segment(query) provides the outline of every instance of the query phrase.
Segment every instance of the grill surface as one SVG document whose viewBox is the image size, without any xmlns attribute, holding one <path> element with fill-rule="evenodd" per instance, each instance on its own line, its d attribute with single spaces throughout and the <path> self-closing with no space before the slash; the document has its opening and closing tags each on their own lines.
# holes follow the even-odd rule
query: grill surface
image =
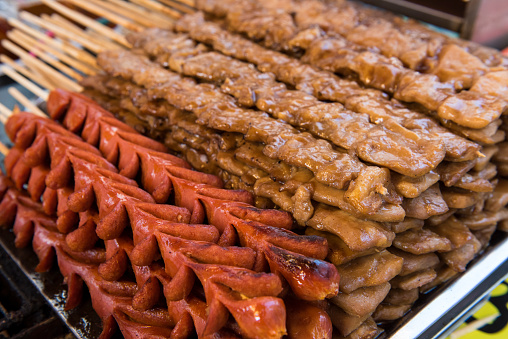
<svg viewBox="0 0 508 339">
<path fill-rule="evenodd" d="M 4 331 L 13 325 L 19 322 L 31 312 L 33 307 L 30 301 L 18 288 L 8 276 L 5 271 L 3 265 L 0 265 L 0 332 Z"/>
<path fill-rule="evenodd" d="M 83 301 L 78 310 L 64 311 L 65 301 L 67 293 L 63 278 L 55 265 L 50 272 L 41 274 L 34 273 L 38 260 L 31 248 L 20 249 L 14 248 L 14 236 L 10 230 L 0 229 L 0 317 L 0 338 L 33 339 L 45 338 L 50 339 L 97 338 L 101 332 L 101 321 L 93 310 L 90 299 L 84 294 Z"/>
<path fill-rule="evenodd" d="M 0 339 L 7 338 L 30 339 L 40 339 L 42 334 L 46 338 L 65 338 L 67 339 L 74 338 L 67 328 L 57 316 L 55 312 L 51 309 L 42 296 L 16 264 L 7 251 L 1 245 L 0 250 Z M 7 231 L 2 231 L 8 235 L 13 236 Z"/>
</svg>

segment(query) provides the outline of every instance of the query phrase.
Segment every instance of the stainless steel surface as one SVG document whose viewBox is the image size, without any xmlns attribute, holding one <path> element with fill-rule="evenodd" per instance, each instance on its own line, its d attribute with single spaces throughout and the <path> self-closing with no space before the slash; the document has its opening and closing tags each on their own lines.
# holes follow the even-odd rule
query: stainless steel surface
<svg viewBox="0 0 508 339">
<path fill-rule="evenodd" d="M 397 339 L 420 338 L 444 338 L 450 328 L 461 319 L 480 301 L 508 276 L 508 233 L 496 232 L 489 246 L 484 253 L 472 262 L 464 273 L 425 295 L 409 313 L 383 336 L 383 338 Z"/>
<path fill-rule="evenodd" d="M 442 338 L 446 338 L 453 332 L 459 328 L 466 320 L 472 316 L 484 306 L 486 305 L 489 300 L 490 296 L 490 291 L 485 297 L 475 304 L 471 305 L 471 308 L 462 316 L 454 323 L 449 326 L 440 336 Z"/>
</svg>

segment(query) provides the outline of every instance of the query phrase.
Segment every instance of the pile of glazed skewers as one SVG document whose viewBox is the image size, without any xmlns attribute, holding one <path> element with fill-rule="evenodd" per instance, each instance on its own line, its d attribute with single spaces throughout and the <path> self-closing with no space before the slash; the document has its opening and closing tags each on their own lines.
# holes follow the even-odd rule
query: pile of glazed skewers
<svg viewBox="0 0 508 339">
<path fill-rule="evenodd" d="M 250 337 L 307 337 L 318 328 L 317 337 L 335 337 L 372 338 L 380 332 L 377 324 L 401 318 L 422 293 L 457 275 L 486 247 L 495 229 L 508 230 L 508 181 L 508 144 L 505 140 L 508 88 L 507 61 L 496 51 L 437 34 L 419 25 L 348 2 L 294 1 L 97 1 L 67 1 L 89 13 L 104 17 L 125 30 L 125 35 L 55 1 L 42 1 L 71 21 L 57 14 L 40 18 L 24 13 L 10 23 L 15 28 L 3 46 L 22 59 L 24 67 L 3 56 L 1 61 L 14 67 L 4 71 L 41 97 L 48 98 L 45 91 L 23 79 L 20 73 L 49 90 L 64 87 L 51 93 L 47 103 L 49 115 L 63 125 L 22 113 L 10 117 L 6 127 L 15 147 L 7 155 L 3 223 L 10 224 L 16 214 L 15 230 L 20 246 L 27 245 L 35 228 L 34 244 L 44 269 L 48 267 L 50 247 L 56 248 L 61 270 L 68 278 L 71 291 L 78 295 L 81 278 L 103 304 L 97 308 L 105 324 L 105 337 L 116 321 L 126 337 L 141 330 L 132 323 L 156 326 L 159 335 L 187 336 L 194 331 L 200 338 L 217 333 Z M 120 123 L 89 99 L 67 91 L 81 92 L 125 122 Z M 187 161 L 160 153 L 169 150 Z M 207 174 L 191 171 L 189 165 Z"/>
</svg>

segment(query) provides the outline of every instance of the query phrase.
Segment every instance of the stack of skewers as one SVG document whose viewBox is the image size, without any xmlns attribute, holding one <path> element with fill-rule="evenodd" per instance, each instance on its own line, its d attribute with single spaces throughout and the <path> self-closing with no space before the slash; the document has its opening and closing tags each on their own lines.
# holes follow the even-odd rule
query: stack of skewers
<svg viewBox="0 0 508 339">
<path fill-rule="evenodd" d="M 161 226 L 138 235 L 139 202 L 103 204 L 98 196 L 108 188 L 90 188 L 89 182 L 103 182 L 102 173 L 78 179 L 84 157 L 68 139 L 41 147 L 36 139 L 53 140 L 39 125 L 52 124 L 20 115 L 7 125 L 16 146 L 6 159 L 24 159 L 27 170 L 13 170 L 19 161 L 9 160 L 8 173 L 19 190 L 26 182 L 31 199 L 42 202 L 45 213 L 55 216 L 58 232 L 68 234 L 52 246 L 83 263 L 100 239 L 105 241 L 105 254 L 93 259 L 101 278 L 107 282 L 123 280 L 130 262 L 136 279 L 130 285 L 133 310 L 159 309 L 164 296 L 175 335 L 185 306 L 195 325 L 184 324 L 201 337 L 217 332 L 253 337 L 307 336 L 315 326 L 323 337 L 331 335 L 331 323 L 336 337 L 371 338 L 380 333 L 377 324 L 401 318 L 423 293 L 459 274 L 488 244 L 495 229 L 508 231 L 508 167 L 508 143 L 504 141 L 508 108 L 508 73 L 506 60 L 497 51 L 437 34 L 415 23 L 343 1 L 153 1 L 68 1 L 90 13 L 104 17 L 126 30 L 124 35 L 54 1 L 44 0 L 46 4 L 88 30 L 57 14 L 41 18 L 22 12 L 20 17 L 40 30 L 16 20 L 5 47 L 22 59 L 26 68 L 2 56 L 2 61 L 48 90 L 61 87 L 87 95 L 133 128 L 110 120 L 109 114 L 93 115 L 98 109 L 83 97 L 61 91 L 53 92 L 48 102 L 49 115 L 99 149 L 112 165 L 91 161 L 100 168 L 117 165 L 124 186 L 136 179 L 151 196 L 143 204 L 173 202 L 191 214 L 183 223 L 199 224 L 207 221 L 213 226 L 194 226 L 210 238 L 189 238 L 181 226 L 177 232 Z M 194 176 L 168 170 L 173 191 L 149 178 L 155 165 L 149 152 L 170 149 L 195 168 L 217 176 L 197 175 L 199 184 L 223 182 L 226 188 L 251 192 L 227 191 L 201 194 L 189 203 L 176 182 L 183 179 L 195 182 Z M 205 277 L 197 266 L 214 264 L 229 249 L 235 258 L 225 264 L 270 275 L 272 289 L 249 295 L 256 284 L 251 276 L 244 287 Z M 249 299 L 246 305 L 261 297 L 278 299 L 291 312 L 273 311 L 256 333 L 248 331 L 256 317 L 241 317 L 233 296 Z M 256 216 L 234 210 L 225 219 L 214 216 L 219 208 L 214 199 L 225 199 L 290 212 L 296 224 L 291 236 L 281 230 L 292 226 L 283 212 L 256 210 Z M 162 233 L 219 244 L 209 262 L 179 243 L 184 259 L 172 257 L 176 240 L 166 241 Z M 260 222 L 273 229 L 268 238 L 251 235 L 235 218 Z M 41 154 L 52 154 L 54 147 L 67 148 L 66 155 L 51 155 L 49 165 L 33 160 L 37 147 L 48 148 Z M 171 223 L 177 221 L 144 205 L 140 210 Z M 199 317 L 189 310 L 189 296 L 201 300 Z M 302 333 L 294 329 L 306 313 L 312 320 Z M 100 314 L 108 325 L 112 316 L 123 330 L 118 312 Z M 163 143 L 165 147 L 140 136 L 127 137 L 120 132 L 135 134 L 135 130 Z M 32 204 L 17 196 L 5 204 L 23 206 Z M 192 294 L 193 276 L 198 278 L 204 291 Z M 165 266 L 146 272 L 161 255 Z M 297 267 L 311 271 L 299 282 Z M 47 97 L 43 89 L 29 85 L 38 96 Z M 7 68 L 6 73 L 23 82 L 21 75 Z M 31 235 L 21 232 L 20 247 Z M 58 201 L 58 208 L 45 207 L 49 201 Z M 169 292 L 171 285 L 187 292 Z M 84 278 L 89 288 L 97 282 Z M 319 269 L 309 263 L 320 259 Z M 92 207 L 91 190 L 98 206 Z M 275 277 L 284 283 L 278 290 Z"/>
</svg>

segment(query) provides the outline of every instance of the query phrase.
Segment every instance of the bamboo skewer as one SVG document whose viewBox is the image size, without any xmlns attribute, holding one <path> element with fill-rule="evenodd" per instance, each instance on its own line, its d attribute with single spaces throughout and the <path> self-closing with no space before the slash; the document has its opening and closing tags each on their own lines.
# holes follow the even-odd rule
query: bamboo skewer
<svg viewBox="0 0 508 339">
<path fill-rule="evenodd" d="M 94 44 L 101 47 L 101 51 L 117 49 L 122 47 L 114 42 L 102 36 L 93 35 L 94 31 L 90 30 L 85 30 L 80 27 L 76 24 L 63 17 L 56 13 L 50 15 L 46 14 L 42 14 L 41 17 L 44 21 L 49 22 L 56 26 L 69 32 L 70 32 L 70 38 L 65 39 L 70 43 L 74 42 L 74 37 L 79 37 L 82 41 L 86 41 L 87 44 Z"/>
<path fill-rule="evenodd" d="M 52 68 L 43 63 L 41 65 L 34 62 L 40 60 L 31 57 L 27 58 L 22 58 L 22 60 L 26 65 L 30 67 L 31 73 L 26 75 L 27 81 L 36 82 L 39 78 L 44 80 L 47 84 L 39 83 L 40 87 L 41 86 L 48 92 L 55 89 L 59 87 L 66 87 L 61 85 L 58 81 L 58 79 L 53 78 Z M 15 75 L 11 77 L 13 80 L 21 84 L 19 80 L 19 73 L 17 78 Z M 35 75 L 35 78 L 31 76 L 31 75 Z M 14 75 L 17 72 L 13 72 Z M 72 80 L 66 78 L 70 81 Z"/>
<path fill-rule="evenodd" d="M 51 71 L 54 70 L 46 65 L 47 64 L 42 63 L 37 59 L 33 57 L 29 56 L 30 57 L 22 57 L 21 59 L 26 66 L 30 69 L 32 74 L 35 74 L 38 79 L 43 79 L 43 82 L 39 82 L 39 84 L 49 90 L 52 90 L 60 86 L 61 86 L 57 79 L 53 78 Z M 45 71 L 47 66 L 51 70 Z M 27 78 L 31 79 L 34 81 L 36 80 L 27 76 Z"/>
<path fill-rule="evenodd" d="M 27 13 L 23 13 L 22 17 L 26 20 L 33 22 L 44 28 L 56 30 L 57 32 L 66 31 L 70 33 L 66 34 L 60 34 L 66 38 L 75 38 L 77 35 L 81 37 L 78 42 L 84 46 L 99 45 L 113 44 L 113 42 L 99 38 L 93 39 L 93 32 L 85 32 L 75 25 L 66 19 L 56 15 L 50 17 L 46 16 L 45 21 L 38 18 Z M 70 72 L 68 68 L 59 61 L 56 61 L 42 52 L 48 51 L 51 52 L 48 47 L 19 31 L 10 34 L 12 37 L 27 48 L 30 42 L 41 50 L 33 51 L 47 62 L 71 75 L 76 79 L 80 80 L 82 77 Z M 66 83 L 67 87 L 75 91 L 83 91 L 82 87 L 71 80 L 60 75 L 59 79 Z M 42 63 L 37 63 L 37 67 L 43 74 L 46 73 L 51 78 L 56 75 L 53 70 Z M 53 56 L 69 64 L 78 65 L 73 59 L 69 58 L 64 54 L 56 51 Z M 27 59 L 31 59 L 18 50 L 19 56 Z M 50 86 L 47 82 L 41 85 L 47 88 L 53 88 L 56 86 Z M 85 73 L 90 74 L 95 73 L 95 69 L 94 72 L 88 71 Z M 32 77 L 33 81 L 37 81 L 37 77 Z M 34 69 L 35 64 L 30 66 Z M 58 82 L 59 86 L 61 81 Z"/>
<path fill-rule="evenodd" d="M 107 51 L 108 50 L 125 49 L 123 47 L 117 44 L 110 41 L 105 40 L 104 36 L 99 32 L 91 30 L 92 31 L 87 31 L 85 34 L 87 38 L 92 40 L 93 41 L 104 43 L 105 45 L 109 45 L 109 47 L 107 47 Z"/>
<path fill-rule="evenodd" d="M 24 78 L 24 77 L 17 73 L 13 70 L 5 66 L 4 65 L 1 69 L 16 82 L 24 87 L 40 98 L 47 102 L 49 93 L 41 88 L 34 84 L 31 80 L 35 80 L 28 77 L 29 79 Z M 77 86 L 81 87 L 82 92 L 82 87 L 73 81 L 73 85 L 77 87 Z"/>
<path fill-rule="evenodd" d="M 0 67 L 3 72 L 15 81 L 24 87 L 37 96 L 45 100 L 46 101 L 48 97 L 48 92 L 42 89 L 29 80 L 22 76 L 20 74 L 6 66 Z"/>
<path fill-rule="evenodd" d="M 78 85 L 63 75 L 39 60 L 31 56 L 26 52 L 11 42 L 7 40 L 2 40 L 2 46 L 22 58 L 29 59 L 35 64 L 36 64 L 39 70 L 43 70 L 43 72 L 48 74 L 54 80 L 58 81 L 59 85 L 64 85 L 65 87 L 75 91 L 82 91 L 82 86 Z"/>
<path fill-rule="evenodd" d="M 42 2 L 56 11 L 89 28 L 97 31 L 106 36 L 112 40 L 117 42 L 124 46 L 129 48 L 132 47 L 128 41 L 126 40 L 124 36 L 116 32 L 110 28 L 101 24 L 94 20 L 76 11 L 70 9 L 52 0 L 42 0 Z"/>
<path fill-rule="evenodd" d="M 5 125 L 5 124 L 12 113 L 12 111 L 4 105 L 1 102 L 0 104 L 0 122 Z"/>
<path fill-rule="evenodd" d="M 39 116 L 43 117 L 47 117 L 45 113 L 43 112 L 26 97 L 17 89 L 15 87 L 11 87 L 8 89 L 8 93 L 13 97 L 22 105 L 29 111 Z"/>
<path fill-rule="evenodd" d="M 97 44 L 86 39 L 81 36 L 62 28 L 59 26 L 51 22 L 43 20 L 40 18 L 30 13 L 26 12 L 21 12 L 20 16 L 22 19 L 37 25 L 52 32 L 58 36 L 66 38 L 76 42 L 95 53 L 101 52 L 107 49 Z"/>
<path fill-rule="evenodd" d="M 112 49 L 123 48 L 117 44 L 112 41 L 107 39 L 103 35 L 98 38 L 91 39 L 90 34 L 94 31 L 85 31 L 83 30 L 72 22 L 63 17 L 55 13 L 51 15 L 43 14 L 40 17 L 44 20 L 50 22 L 55 25 L 67 30 L 74 34 L 79 36 L 83 39 L 85 39 L 98 45 L 107 50 Z M 71 39 L 72 41 L 72 34 Z"/>
<path fill-rule="evenodd" d="M 61 62 L 51 57 L 43 51 L 32 44 L 33 42 L 28 39 L 18 31 L 16 32 L 10 31 L 6 34 L 12 41 L 16 41 L 19 45 L 42 60 L 59 70 L 63 73 L 68 75 L 73 78 L 79 81 L 83 79 L 82 75 L 65 65 Z"/>
<path fill-rule="evenodd" d="M 42 13 L 40 17 L 41 18 L 46 21 L 65 29 L 74 34 L 76 34 L 82 37 L 85 37 L 86 33 L 82 28 L 78 26 L 74 23 L 68 20 L 60 15 L 56 13 L 51 14 L 51 15 L 44 13 Z"/>
<path fill-rule="evenodd" d="M 149 11 L 142 7 L 132 3 L 120 0 L 107 0 L 105 1 L 101 1 L 100 5 L 107 9 L 111 11 L 116 11 L 120 14 L 146 27 L 150 27 L 171 28 L 172 26 L 171 22 L 164 15 L 164 17 L 152 11 Z M 97 0 L 93 0 L 94 2 L 98 2 Z"/>
<path fill-rule="evenodd" d="M 49 16 L 46 14 L 42 14 L 42 17 L 46 16 L 51 20 L 57 25 L 63 25 L 64 28 L 67 27 L 71 30 L 73 30 L 76 34 L 80 34 L 83 38 L 93 41 L 107 49 L 115 49 L 126 48 L 111 40 L 97 31 L 89 29 L 81 29 L 78 25 L 71 21 L 56 13 L 54 13 Z"/>
<path fill-rule="evenodd" d="M 25 52 L 10 42 L 6 42 L 8 49 L 10 46 L 10 49 L 21 57 L 31 61 L 35 61 L 40 72 L 46 75 L 44 78 L 54 79 L 58 77 L 58 87 L 63 81 L 68 89 L 79 92 L 83 90 L 83 87 L 70 79 L 63 76 L 50 67 L 36 59 L 32 58 L 29 54 Z M 35 45 L 42 50 L 46 50 L 53 51 L 48 46 L 44 45 L 18 30 L 14 31 L 10 36 L 26 46 L 29 44 Z M 73 65 L 79 65 L 83 66 L 83 64 L 78 64 L 79 60 L 73 59 L 65 54 L 57 52 L 52 55 L 61 60 Z M 35 81 L 39 78 L 33 74 L 36 72 L 24 73 L 27 77 Z M 80 29 L 68 21 L 69 26 L 72 25 L 72 28 L 68 27 L 69 31 L 78 30 Z M 83 41 L 87 44 L 90 39 L 90 34 L 85 34 L 86 40 Z M 97 72 L 89 68 L 87 72 L 89 74 L 94 74 Z M 44 98 L 47 98 L 47 94 L 43 96 L 40 92 L 43 90 L 41 88 L 37 94 Z M 46 82 L 45 84 L 40 84 L 49 89 L 56 87 L 54 86 L 48 86 Z M 64 18 L 52 17 L 55 19 L 60 19 L 64 23 Z M 50 63 L 54 59 L 46 59 L 46 62 Z M 79 80 L 83 77 L 80 76 L 75 78 Z M 18 78 L 24 79 L 18 75 Z"/>
<path fill-rule="evenodd" d="M 154 10 L 166 14 L 171 17 L 175 19 L 178 19 L 182 17 L 181 13 L 162 4 L 161 3 L 150 0 L 130 0 L 130 1 L 148 9 Z"/>
<path fill-rule="evenodd" d="M 41 76 L 30 70 L 24 67 L 23 67 L 18 63 L 6 56 L 6 55 L 2 54 L 1 56 L 0 54 L 0 62 L 1 62 L 13 68 L 16 72 L 12 72 L 15 74 L 17 72 L 21 74 L 27 78 L 31 79 L 36 82 L 42 86 L 46 88 L 48 88 L 51 86 L 49 82 Z"/>
<path fill-rule="evenodd" d="M 170 7 L 187 14 L 191 14 L 195 12 L 195 10 L 194 8 L 190 8 L 186 5 L 183 5 L 182 3 L 175 0 L 157 0 L 160 2 Z"/>
<path fill-rule="evenodd" d="M 35 39 L 42 41 L 46 44 L 51 46 L 55 49 L 60 50 L 68 55 L 89 65 L 95 68 L 96 64 L 95 58 L 90 54 L 70 44 L 63 41 L 58 41 L 37 30 L 14 18 L 10 18 L 8 21 L 9 24 L 14 27 L 33 37 Z"/>
<path fill-rule="evenodd" d="M 195 0 L 172 0 L 186 5 L 192 8 L 195 8 L 196 7 Z"/>
<path fill-rule="evenodd" d="M 20 37 L 21 39 L 43 51 L 52 55 L 61 61 L 85 74 L 90 75 L 97 73 L 97 69 L 91 67 L 64 54 L 48 45 L 46 45 L 32 38 L 18 30 L 13 30 L 11 34 L 14 36 Z M 12 38 L 10 39 L 18 42 L 17 38 Z M 79 76 L 81 79 L 82 77 L 80 74 Z M 81 80 L 80 78 L 76 80 Z"/>
<path fill-rule="evenodd" d="M 58 58 L 65 63 L 74 68 L 87 75 L 91 75 L 97 73 L 99 69 L 95 66 L 93 66 L 84 62 L 76 55 L 70 56 L 59 51 L 53 48 L 38 41 L 34 40 L 36 45 L 43 50 L 49 53 Z"/>
<path fill-rule="evenodd" d="M 0 104 L 0 114 L 6 117 L 9 117 L 12 113 L 12 111 L 4 105 L 1 102 Z"/>
<path fill-rule="evenodd" d="M 114 23 L 122 26 L 129 30 L 136 31 L 140 31 L 144 28 L 119 15 L 112 11 L 105 9 L 99 5 L 97 5 L 101 2 L 70 0 L 66 0 L 74 5 L 94 14 L 105 18 Z"/>
<path fill-rule="evenodd" d="M 40 17 L 44 20 L 48 21 L 63 28 L 67 29 L 71 32 L 81 35 L 86 34 L 83 30 L 82 28 L 81 28 L 71 21 L 70 21 L 57 13 L 52 13 L 51 15 L 44 13 L 42 13 Z"/>
<path fill-rule="evenodd" d="M 0 142 L 0 152 L 3 156 L 7 156 L 8 152 L 9 152 L 9 148 L 7 146 Z"/>
</svg>

